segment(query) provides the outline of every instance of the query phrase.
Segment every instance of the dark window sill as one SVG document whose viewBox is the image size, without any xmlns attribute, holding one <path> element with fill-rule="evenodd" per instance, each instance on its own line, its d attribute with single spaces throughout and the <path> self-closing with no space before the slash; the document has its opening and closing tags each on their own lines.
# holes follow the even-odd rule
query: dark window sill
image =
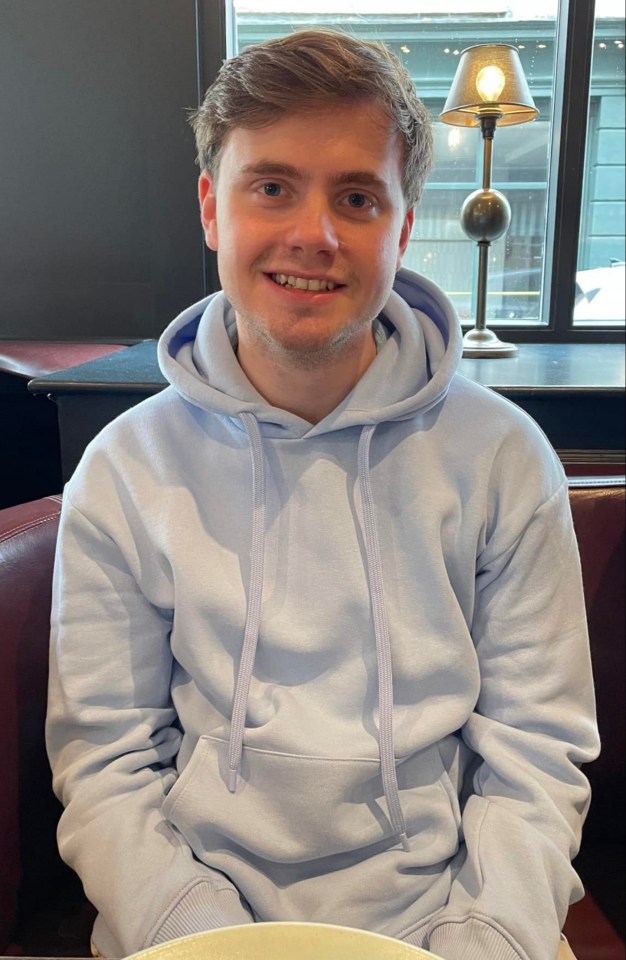
<svg viewBox="0 0 626 960">
<path fill-rule="evenodd" d="M 553 396 L 556 392 L 570 395 L 623 393 L 625 384 L 624 367 L 625 352 L 622 344 L 604 344 L 524 343 L 519 345 L 519 352 L 516 357 L 503 359 L 461 359 L 460 373 L 513 399 L 522 396 Z"/>
</svg>

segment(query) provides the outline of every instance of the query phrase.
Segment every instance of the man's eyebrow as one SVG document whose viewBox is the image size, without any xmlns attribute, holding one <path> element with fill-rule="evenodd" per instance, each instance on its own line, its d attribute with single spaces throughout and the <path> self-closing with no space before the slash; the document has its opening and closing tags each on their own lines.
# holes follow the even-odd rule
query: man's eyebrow
<svg viewBox="0 0 626 960">
<path fill-rule="evenodd" d="M 365 170 L 355 170 L 342 173 L 335 178 L 335 184 L 340 185 L 347 184 L 368 187 L 388 191 L 389 189 L 389 184 L 374 172 Z"/>
<path fill-rule="evenodd" d="M 241 168 L 240 173 L 244 177 L 249 175 L 262 176 L 284 176 L 293 179 L 302 179 L 302 173 L 295 167 L 288 164 L 272 161 L 266 161 L 262 160 L 255 163 L 248 164 Z"/>
</svg>

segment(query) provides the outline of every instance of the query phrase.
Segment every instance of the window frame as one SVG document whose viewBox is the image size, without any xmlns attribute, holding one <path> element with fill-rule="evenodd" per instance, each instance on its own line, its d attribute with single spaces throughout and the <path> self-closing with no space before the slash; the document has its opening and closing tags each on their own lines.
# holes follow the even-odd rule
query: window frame
<svg viewBox="0 0 626 960">
<path fill-rule="evenodd" d="M 595 32 L 595 0 L 561 0 L 561 12 L 557 26 L 554 105 L 552 136 L 552 159 L 548 189 L 547 231 L 545 276 L 551 281 L 545 284 L 540 315 L 550 317 L 539 339 L 540 330 L 524 332 L 517 342 L 548 340 L 554 342 L 624 342 L 625 330 L 600 324 L 573 324 L 575 281 L 578 265 L 580 232 L 583 215 L 582 207 L 589 109 L 589 99 Z"/>
<path fill-rule="evenodd" d="M 560 0 L 556 31 L 555 72 L 548 194 L 544 278 L 540 314 L 549 320 L 510 325 L 498 321 L 497 331 L 500 338 L 519 343 L 625 343 L 626 329 L 597 322 L 573 325 L 573 317 L 581 222 L 591 75 L 595 33 L 596 0 Z M 198 44 L 198 102 L 216 74 L 236 33 L 236 25 L 231 0 L 195 0 Z M 219 289 L 215 257 L 204 247 L 205 285 L 207 292 Z"/>
</svg>

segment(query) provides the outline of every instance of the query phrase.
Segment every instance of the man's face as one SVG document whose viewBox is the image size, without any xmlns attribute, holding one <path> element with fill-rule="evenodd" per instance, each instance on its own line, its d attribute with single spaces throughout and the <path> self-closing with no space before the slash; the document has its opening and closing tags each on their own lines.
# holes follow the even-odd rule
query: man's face
<svg viewBox="0 0 626 960">
<path fill-rule="evenodd" d="M 307 110 L 289 115 L 261 128 L 234 128 L 223 145 L 217 179 L 203 173 L 200 178 L 201 214 L 207 245 L 217 252 L 220 281 L 236 312 L 240 340 L 255 348 L 268 350 L 306 365 L 316 358 L 331 359 L 336 352 L 359 348 L 371 334 L 371 322 L 385 304 L 410 236 L 414 213 L 406 212 L 401 186 L 401 148 L 398 136 L 381 108 L 373 104 L 343 104 L 328 110 Z"/>
</svg>

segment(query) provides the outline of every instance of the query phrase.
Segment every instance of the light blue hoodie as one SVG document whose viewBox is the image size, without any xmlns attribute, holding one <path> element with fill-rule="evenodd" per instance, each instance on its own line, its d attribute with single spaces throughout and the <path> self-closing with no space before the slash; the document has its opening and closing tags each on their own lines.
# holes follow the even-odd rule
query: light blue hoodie
<svg viewBox="0 0 626 960">
<path fill-rule="evenodd" d="M 432 950 L 448 960 L 554 960 L 567 907 L 582 891 L 571 865 L 588 802 L 588 785 L 578 766 L 596 756 L 597 737 L 578 559 L 562 467 L 540 431 L 521 410 L 456 373 L 461 339 L 452 307 L 440 291 L 423 278 L 402 270 L 377 329 L 380 345 L 376 359 L 345 401 L 316 426 L 264 402 L 236 363 L 234 313 L 221 292 L 188 309 L 165 332 L 159 344 L 160 365 L 172 386 L 119 417 L 94 440 L 66 490 L 55 574 L 48 743 L 56 790 L 66 808 L 58 831 L 62 856 L 76 869 L 99 913 L 93 941 L 105 956 L 121 956 L 163 941 L 222 925 L 267 920 L 319 921 L 370 929 Z"/>
</svg>

